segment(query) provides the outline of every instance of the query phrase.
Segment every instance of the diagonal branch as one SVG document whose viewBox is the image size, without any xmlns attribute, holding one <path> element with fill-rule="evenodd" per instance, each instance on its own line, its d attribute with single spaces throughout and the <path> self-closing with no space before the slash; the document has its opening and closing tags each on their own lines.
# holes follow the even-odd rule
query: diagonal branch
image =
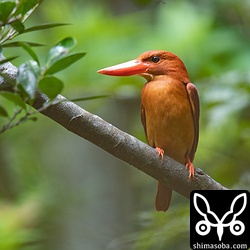
<svg viewBox="0 0 250 250">
<path fill-rule="evenodd" d="M 163 182 L 168 186 L 182 195 L 188 198 L 192 190 L 203 190 L 205 189 L 216 190 L 227 189 L 199 169 L 196 169 L 194 180 L 188 180 L 188 170 L 185 169 L 185 166 L 166 156 L 162 160 L 153 148 L 142 142 L 131 135 L 124 132 L 97 116 L 92 114 L 81 108 L 60 95 L 57 98 L 60 102 L 45 109 L 41 113 L 50 118 L 64 127 L 68 130 L 91 142 L 116 157 L 126 162 L 157 180 Z M 3 68 L 0 64 L 0 71 L 7 74 L 9 80 L 14 81 L 17 70 L 12 64 L 8 63 L 7 67 Z M 39 92 L 37 92 L 36 100 L 33 106 L 37 109 L 41 108 L 48 100 L 47 96 Z M 3 89 L 9 88 L 10 84 L 0 77 L 0 90 Z"/>
</svg>

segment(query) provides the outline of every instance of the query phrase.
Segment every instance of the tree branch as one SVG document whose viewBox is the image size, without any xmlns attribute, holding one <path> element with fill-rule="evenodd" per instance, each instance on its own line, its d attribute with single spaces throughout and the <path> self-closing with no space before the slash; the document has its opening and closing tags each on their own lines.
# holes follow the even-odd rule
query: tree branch
<svg viewBox="0 0 250 250">
<path fill-rule="evenodd" d="M 182 195 L 188 198 L 192 190 L 221 190 L 226 188 L 199 169 L 196 169 L 195 174 L 195 178 L 191 180 L 188 179 L 188 171 L 185 166 L 179 163 L 167 156 L 162 160 L 153 148 L 144 143 L 132 136 L 124 132 L 97 116 L 90 113 L 64 98 L 60 94 L 57 98 L 60 102 L 45 109 L 41 113 L 60 124 L 68 130 L 91 142 L 116 157 L 126 162 L 157 180 L 163 182 L 168 186 Z M 0 71 L 8 75 L 7 81 L 0 77 L 0 89 L 9 89 L 10 85 L 10 81 L 14 81 L 17 70 L 12 64 L 8 63 L 7 67 L 0 64 Z M 46 95 L 39 92 L 37 92 L 36 100 L 34 104 L 34 108 L 39 109 L 47 102 L 49 101 Z"/>
</svg>

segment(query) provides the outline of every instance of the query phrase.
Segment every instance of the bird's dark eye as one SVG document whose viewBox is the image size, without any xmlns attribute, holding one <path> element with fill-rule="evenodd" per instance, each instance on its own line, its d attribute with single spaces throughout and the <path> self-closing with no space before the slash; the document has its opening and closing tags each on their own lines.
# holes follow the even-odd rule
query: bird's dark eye
<svg viewBox="0 0 250 250">
<path fill-rule="evenodd" d="M 160 59 L 159 56 L 154 56 L 151 58 L 152 62 L 156 63 L 159 62 Z"/>
</svg>

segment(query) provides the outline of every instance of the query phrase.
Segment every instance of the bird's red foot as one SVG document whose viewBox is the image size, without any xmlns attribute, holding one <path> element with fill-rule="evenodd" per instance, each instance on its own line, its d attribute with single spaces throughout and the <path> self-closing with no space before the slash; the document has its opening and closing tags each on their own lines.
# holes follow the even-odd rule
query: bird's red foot
<svg viewBox="0 0 250 250">
<path fill-rule="evenodd" d="M 159 157 L 160 155 L 163 160 L 164 156 L 164 150 L 158 147 L 156 147 L 155 149 L 157 152 Z"/>
<path fill-rule="evenodd" d="M 189 179 L 194 178 L 194 166 L 192 162 L 190 160 L 188 156 L 186 158 L 186 168 L 189 168 L 189 173 L 188 177 Z"/>
</svg>

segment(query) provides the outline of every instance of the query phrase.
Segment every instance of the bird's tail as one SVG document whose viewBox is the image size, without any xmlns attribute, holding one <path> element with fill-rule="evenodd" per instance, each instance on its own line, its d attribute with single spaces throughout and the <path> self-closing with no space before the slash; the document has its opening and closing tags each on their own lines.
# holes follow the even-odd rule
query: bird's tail
<svg viewBox="0 0 250 250">
<path fill-rule="evenodd" d="M 158 187 L 155 202 L 155 207 L 157 211 L 167 211 L 170 205 L 172 194 L 172 190 L 167 187 L 164 183 L 158 182 Z"/>
</svg>

